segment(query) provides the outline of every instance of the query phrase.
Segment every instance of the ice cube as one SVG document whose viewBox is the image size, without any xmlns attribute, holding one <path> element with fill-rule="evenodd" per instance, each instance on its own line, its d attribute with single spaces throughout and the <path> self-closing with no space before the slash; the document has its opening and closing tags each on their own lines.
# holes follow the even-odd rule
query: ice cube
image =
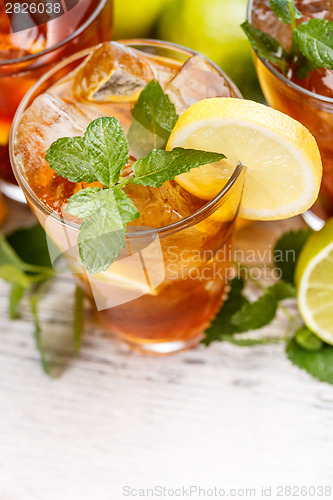
<svg viewBox="0 0 333 500">
<path fill-rule="evenodd" d="M 140 218 L 134 221 L 132 225 L 143 226 L 157 228 L 165 226 L 175 222 L 192 214 L 202 207 L 205 202 L 194 197 L 189 193 L 178 185 L 175 181 L 168 181 L 158 188 L 134 185 L 129 184 L 125 189 L 126 193 L 130 196 L 141 214 Z"/>
<path fill-rule="evenodd" d="M 307 78 L 303 80 L 297 80 L 296 78 L 292 79 L 299 85 L 308 90 L 312 92 L 333 99 L 333 71 L 325 68 L 321 68 L 311 72 Z"/>
<path fill-rule="evenodd" d="M 291 37 L 292 33 L 290 24 L 284 24 L 278 20 L 270 7 L 270 3 L 269 0 L 254 0 L 252 7 L 252 24 L 257 28 L 269 34 L 278 40 L 282 45 L 288 49 L 290 49 L 291 43 Z M 329 19 L 329 0 L 299 0 L 295 2 L 297 7 L 303 15 L 303 17 L 297 20 L 297 25 L 303 22 L 307 22 L 312 18 Z"/>
<path fill-rule="evenodd" d="M 76 72 L 74 87 L 74 94 L 76 98 L 99 102 L 135 102 L 139 94 L 149 81 L 155 79 L 159 81 L 162 87 L 166 86 L 177 72 L 177 66 L 170 65 L 161 63 L 149 56 L 149 55 L 116 42 L 105 42 L 97 47 L 88 59 L 80 66 Z"/>
<path fill-rule="evenodd" d="M 169 84 L 166 89 L 167 94 L 175 105 L 176 109 L 179 114 L 186 110 L 191 105 L 203 99 L 214 97 L 236 97 L 235 93 L 226 80 L 204 57 L 197 55 L 187 60 L 179 72 Z"/>
<path fill-rule="evenodd" d="M 30 186 L 41 199 L 52 209 L 58 210 L 67 199 L 63 199 L 65 193 L 67 198 L 73 194 L 76 185 L 61 178 L 55 179 L 56 175 L 45 159 L 46 151 L 54 141 L 61 137 L 82 136 L 90 120 L 71 104 L 66 105 L 63 101 L 49 94 L 42 94 L 36 98 L 23 115 L 16 134 L 14 147 L 16 160 Z M 56 181 L 57 189 L 54 188 Z"/>
</svg>

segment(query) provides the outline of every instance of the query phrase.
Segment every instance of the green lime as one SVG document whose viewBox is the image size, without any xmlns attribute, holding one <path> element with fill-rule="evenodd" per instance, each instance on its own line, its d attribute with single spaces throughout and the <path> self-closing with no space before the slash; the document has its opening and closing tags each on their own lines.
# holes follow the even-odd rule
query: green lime
<svg viewBox="0 0 333 500">
<path fill-rule="evenodd" d="M 246 17 L 247 0 L 172 0 L 163 11 L 158 26 L 158 38 L 171 41 L 194 49 L 208 57 L 218 64 L 236 83 L 245 97 L 253 97 L 258 90 L 258 85 L 252 58 L 250 46 L 240 26 Z"/>
<path fill-rule="evenodd" d="M 301 253 L 296 269 L 295 279 L 296 281 L 299 309 L 303 319 L 308 328 L 316 334 L 321 339 L 329 344 L 333 345 L 333 218 L 326 223 L 322 230 L 311 235 Z"/>
</svg>

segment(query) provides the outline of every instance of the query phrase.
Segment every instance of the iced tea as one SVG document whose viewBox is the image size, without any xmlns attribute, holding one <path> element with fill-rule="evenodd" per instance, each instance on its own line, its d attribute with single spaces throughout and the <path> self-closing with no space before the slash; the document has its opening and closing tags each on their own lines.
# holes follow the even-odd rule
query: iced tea
<svg viewBox="0 0 333 500">
<path fill-rule="evenodd" d="M 316 138 L 322 156 L 324 171 L 321 194 L 318 205 L 315 209 L 319 215 L 325 218 L 333 215 L 333 71 L 326 69 L 319 69 L 311 72 L 306 79 L 300 80 L 293 68 L 289 68 L 287 77 L 267 61 L 263 60 L 256 56 L 255 61 L 257 72 L 264 95 L 269 105 L 289 115 L 304 124 Z M 291 30 L 290 26 L 279 21 L 270 9 L 269 0 L 251 0 L 249 4 L 249 20 L 255 27 L 267 32 L 279 41 L 285 48 L 290 48 L 291 38 Z M 296 0 L 295 4 L 304 16 L 297 23 L 304 22 L 314 18 L 333 20 L 333 2 L 326 0 L 309 1 L 305 0 Z"/>
<path fill-rule="evenodd" d="M 16 175 L 38 219 L 65 256 L 80 285 L 95 302 L 101 318 L 110 331 L 141 351 L 156 353 L 168 353 L 194 345 L 201 337 L 203 331 L 222 303 L 231 255 L 230 248 L 243 185 L 243 169 L 238 167 L 229 182 L 215 198 L 209 202 L 192 195 L 174 181 L 168 181 L 159 188 L 128 185 L 125 189 L 141 213 L 140 218 L 128 226 L 127 245 L 117 261 L 107 271 L 88 277 L 78 256 L 77 241 L 79 224 L 64 211 L 69 197 L 86 185 L 72 183 L 56 175 L 45 160 L 45 152 L 53 141 L 60 137 L 82 135 L 90 121 L 100 116 L 116 116 L 127 133 L 131 122 L 133 107 L 145 85 L 152 79 L 157 79 L 174 104 L 179 115 L 196 101 L 209 97 L 240 97 L 238 90 L 222 72 L 203 57 L 185 49 L 161 42 L 142 41 L 122 44 L 114 42 L 102 44 L 91 53 L 85 52 L 68 62 L 69 71 L 73 69 L 73 63 L 79 66 L 51 87 L 58 74 L 63 75 L 63 66 L 56 69 L 40 83 L 39 88 L 25 98 L 20 108 L 13 128 L 12 161 Z M 134 153 L 130 150 L 130 158 L 124 174 L 130 176 Z"/>
<path fill-rule="evenodd" d="M 1 189 L 9 196 L 17 199 L 24 198 L 17 187 L 10 165 L 8 146 L 9 133 L 13 117 L 19 103 L 29 89 L 51 66 L 75 52 L 111 38 L 112 16 L 112 0 L 79 0 L 75 6 L 64 14 L 44 24 L 35 26 L 18 32 L 13 32 L 11 26 L 8 13 L 9 8 L 6 2 L 0 2 L 0 180 L 2 179 Z M 29 4 L 16 2 L 14 7 L 17 11 L 17 6 L 24 8 Z M 52 5 L 43 1 L 35 3 L 45 7 Z M 13 11 L 13 16 L 18 16 L 19 14 Z M 53 3 L 53 8 L 58 4 Z"/>
</svg>

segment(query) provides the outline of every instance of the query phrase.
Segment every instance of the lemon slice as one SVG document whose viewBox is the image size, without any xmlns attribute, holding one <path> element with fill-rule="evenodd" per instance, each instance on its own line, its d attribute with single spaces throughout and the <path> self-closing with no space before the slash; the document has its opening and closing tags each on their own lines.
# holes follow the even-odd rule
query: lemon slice
<svg viewBox="0 0 333 500">
<path fill-rule="evenodd" d="M 333 219 L 330 219 L 322 230 L 312 235 L 307 242 L 301 254 L 297 265 L 296 274 L 296 282 L 298 289 L 298 299 L 299 309 L 303 319 L 308 328 L 324 341 L 333 345 Z"/>
<path fill-rule="evenodd" d="M 176 181 L 185 189 L 194 195 L 207 200 L 215 196 L 221 189 L 240 161 L 246 168 L 245 182 L 242 202 L 239 215 L 244 218 L 256 220 L 273 220 L 291 217 L 303 212 L 312 206 L 318 196 L 322 174 L 322 167 L 320 155 L 315 139 L 303 125 L 280 112 L 255 102 L 231 98 L 211 98 L 196 103 L 181 115 L 168 141 L 167 149 L 178 147 L 191 148 L 224 153 L 227 158 L 219 163 L 201 167 L 176 177 Z"/>
</svg>

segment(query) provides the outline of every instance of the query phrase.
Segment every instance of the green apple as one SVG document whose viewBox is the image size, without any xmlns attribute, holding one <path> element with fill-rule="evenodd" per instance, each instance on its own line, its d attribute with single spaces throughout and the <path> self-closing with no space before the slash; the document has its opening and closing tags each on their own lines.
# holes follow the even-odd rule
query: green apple
<svg viewBox="0 0 333 500">
<path fill-rule="evenodd" d="M 246 97 L 255 97 L 258 90 L 258 85 L 252 58 L 250 46 L 240 26 L 246 17 L 247 0 L 172 0 L 163 11 L 158 26 L 158 34 L 159 38 L 172 41 L 191 48 L 207 56 L 219 65 L 234 81 Z"/>
<path fill-rule="evenodd" d="M 114 31 L 113 38 L 116 39 L 143 37 L 149 36 L 151 29 L 162 10 L 171 0 L 114 0 Z"/>
</svg>

